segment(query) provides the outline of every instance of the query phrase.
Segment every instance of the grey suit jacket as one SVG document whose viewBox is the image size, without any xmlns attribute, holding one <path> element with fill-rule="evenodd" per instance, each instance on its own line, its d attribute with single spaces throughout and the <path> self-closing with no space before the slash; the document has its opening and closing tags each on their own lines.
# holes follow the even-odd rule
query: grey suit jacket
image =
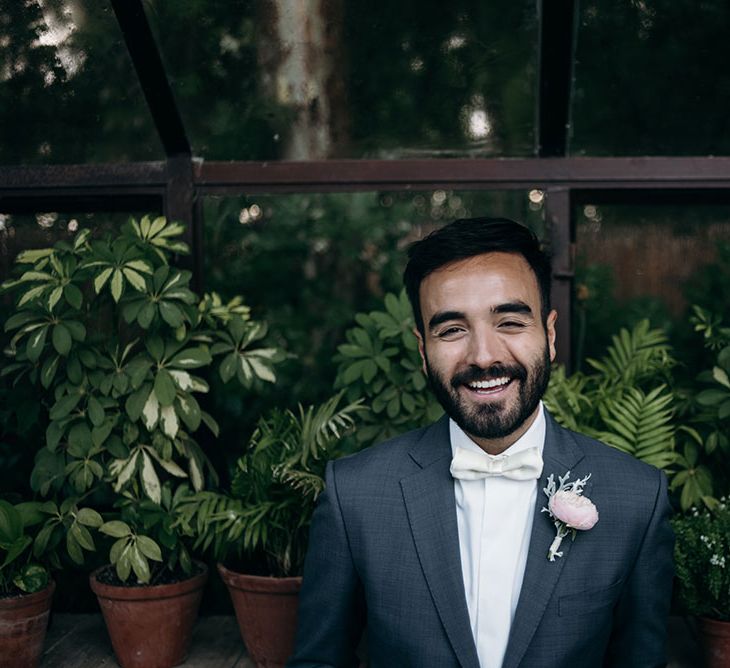
<svg viewBox="0 0 730 668">
<path fill-rule="evenodd" d="M 453 480 L 449 472 L 451 453 L 447 419 L 329 464 L 325 490 L 314 513 L 300 601 L 296 649 L 288 667 L 356 666 L 355 650 L 365 624 L 370 668 L 478 668 L 479 664 L 471 631 L 461 570 Z M 563 429 L 548 415 L 544 461 L 523 584 L 502 668 L 587 668 L 591 667 L 652 668 L 665 665 L 666 628 L 673 576 L 673 536 L 669 523 L 666 477 L 659 471 L 597 441 Z M 542 490 L 549 474 L 563 475 L 569 470 L 571 480 L 592 474 L 584 493 L 596 504 L 600 520 L 592 529 L 562 541 L 563 556 L 550 563 L 546 555 L 556 531 L 547 513 L 540 512 L 547 499 Z"/>
</svg>

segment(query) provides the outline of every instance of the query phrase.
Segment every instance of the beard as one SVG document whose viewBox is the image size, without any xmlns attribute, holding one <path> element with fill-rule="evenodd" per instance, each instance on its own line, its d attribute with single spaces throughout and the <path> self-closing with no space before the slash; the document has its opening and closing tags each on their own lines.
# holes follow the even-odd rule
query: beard
<svg viewBox="0 0 730 668">
<path fill-rule="evenodd" d="M 484 369 L 477 366 L 471 366 L 467 369 L 454 375 L 448 382 L 430 366 L 427 355 L 425 357 L 427 373 L 431 388 L 435 396 L 445 411 L 463 431 L 472 436 L 485 439 L 500 439 L 508 436 L 517 430 L 533 414 L 546 390 L 549 382 L 551 363 L 546 342 L 541 355 L 527 368 L 519 364 L 510 365 L 496 364 Z M 511 377 L 511 383 L 519 382 L 518 399 L 509 406 L 505 400 L 481 404 L 481 403 L 470 404 L 459 392 L 460 387 L 471 382 L 488 380 L 503 377 Z"/>
</svg>

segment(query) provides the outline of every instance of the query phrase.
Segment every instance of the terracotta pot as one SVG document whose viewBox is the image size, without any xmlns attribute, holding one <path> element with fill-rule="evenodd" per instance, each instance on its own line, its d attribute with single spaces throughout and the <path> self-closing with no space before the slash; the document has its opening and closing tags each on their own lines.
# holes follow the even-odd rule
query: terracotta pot
<svg viewBox="0 0 730 668">
<path fill-rule="evenodd" d="M 108 585 L 98 581 L 96 575 L 107 566 L 98 569 L 90 575 L 90 585 L 98 599 L 117 660 L 122 668 L 169 668 L 181 664 L 187 656 L 193 627 L 196 620 L 204 586 L 207 580 L 208 570 L 204 564 L 197 564 L 204 569 L 201 573 L 183 581 L 171 584 L 125 587 Z"/>
<path fill-rule="evenodd" d="M 241 574 L 226 569 L 222 564 L 218 564 L 218 570 L 229 591 L 234 607 L 240 631 L 250 657 L 258 668 L 282 668 L 293 651 L 296 631 L 298 596 L 302 581 L 302 577 L 275 578 Z"/>
<path fill-rule="evenodd" d="M 8 598 L 0 598 L 0 664 L 5 668 L 35 668 L 39 663 L 46 633 L 52 598 L 55 588 L 55 584 L 52 580 L 44 590 L 34 593 Z"/>
<path fill-rule="evenodd" d="M 730 665 L 730 622 L 726 622 L 705 618 L 699 618 L 699 626 L 706 663 L 706 668 L 728 668 Z"/>
</svg>

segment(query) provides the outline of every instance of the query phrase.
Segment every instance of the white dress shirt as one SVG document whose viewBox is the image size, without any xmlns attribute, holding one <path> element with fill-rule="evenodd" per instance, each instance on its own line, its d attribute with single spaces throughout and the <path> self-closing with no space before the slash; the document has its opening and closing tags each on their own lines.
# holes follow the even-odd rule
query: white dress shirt
<svg viewBox="0 0 730 668">
<path fill-rule="evenodd" d="M 501 668 L 515 611 L 523 581 L 538 490 L 538 480 L 517 481 L 500 476 L 474 480 L 454 480 L 462 571 L 470 621 L 481 668 Z M 541 402 L 536 419 L 523 436 L 506 450 L 504 454 L 511 454 L 536 446 L 542 454 L 545 436 L 545 419 Z M 450 419 L 450 437 L 453 456 L 457 447 L 484 452 Z"/>
</svg>

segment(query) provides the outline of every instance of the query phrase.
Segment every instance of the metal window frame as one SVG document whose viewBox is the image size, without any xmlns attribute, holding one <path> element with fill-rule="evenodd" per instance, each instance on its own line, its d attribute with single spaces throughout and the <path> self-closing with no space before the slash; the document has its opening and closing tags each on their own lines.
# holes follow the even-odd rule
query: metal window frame
<svg viewBox="0 0 730 668">
<path fill-rule="evenodd" d="M 205 196 L 302 192 L 350 192 L 368 190 L 412 190 L 450 188 L 486 190 L 540 189 L 546 192 L 546 213 L 553 259 L 553 300 L 563 323 L 570 323 L 575 237 L 573 213 L 576 202 L 730 202 L 730 157 L 622 157 L 602 158 L 566 157 L 577 6 L 576 0 L 536 0 L 539 24 L 539 90 L 535 113 L 537 132 L 534 158 L 398 160 L 333 160 L 313 162 L 207 162 L 193 157 L 190 142 L 141 0 L 110 0 L 167 158 L 163 161 L 113 164 L 26 166 L 0 166 L 0 211 L 8 213 L 44 211 L 117 211 L 149 209 L 185 223 L 193 252 L 192 265 L 198 289 L 202 287 L 203 232 L 201 203 Z M 558 328 L 558 359 L 570 366 L 570 326 Z"/>
</svg>

